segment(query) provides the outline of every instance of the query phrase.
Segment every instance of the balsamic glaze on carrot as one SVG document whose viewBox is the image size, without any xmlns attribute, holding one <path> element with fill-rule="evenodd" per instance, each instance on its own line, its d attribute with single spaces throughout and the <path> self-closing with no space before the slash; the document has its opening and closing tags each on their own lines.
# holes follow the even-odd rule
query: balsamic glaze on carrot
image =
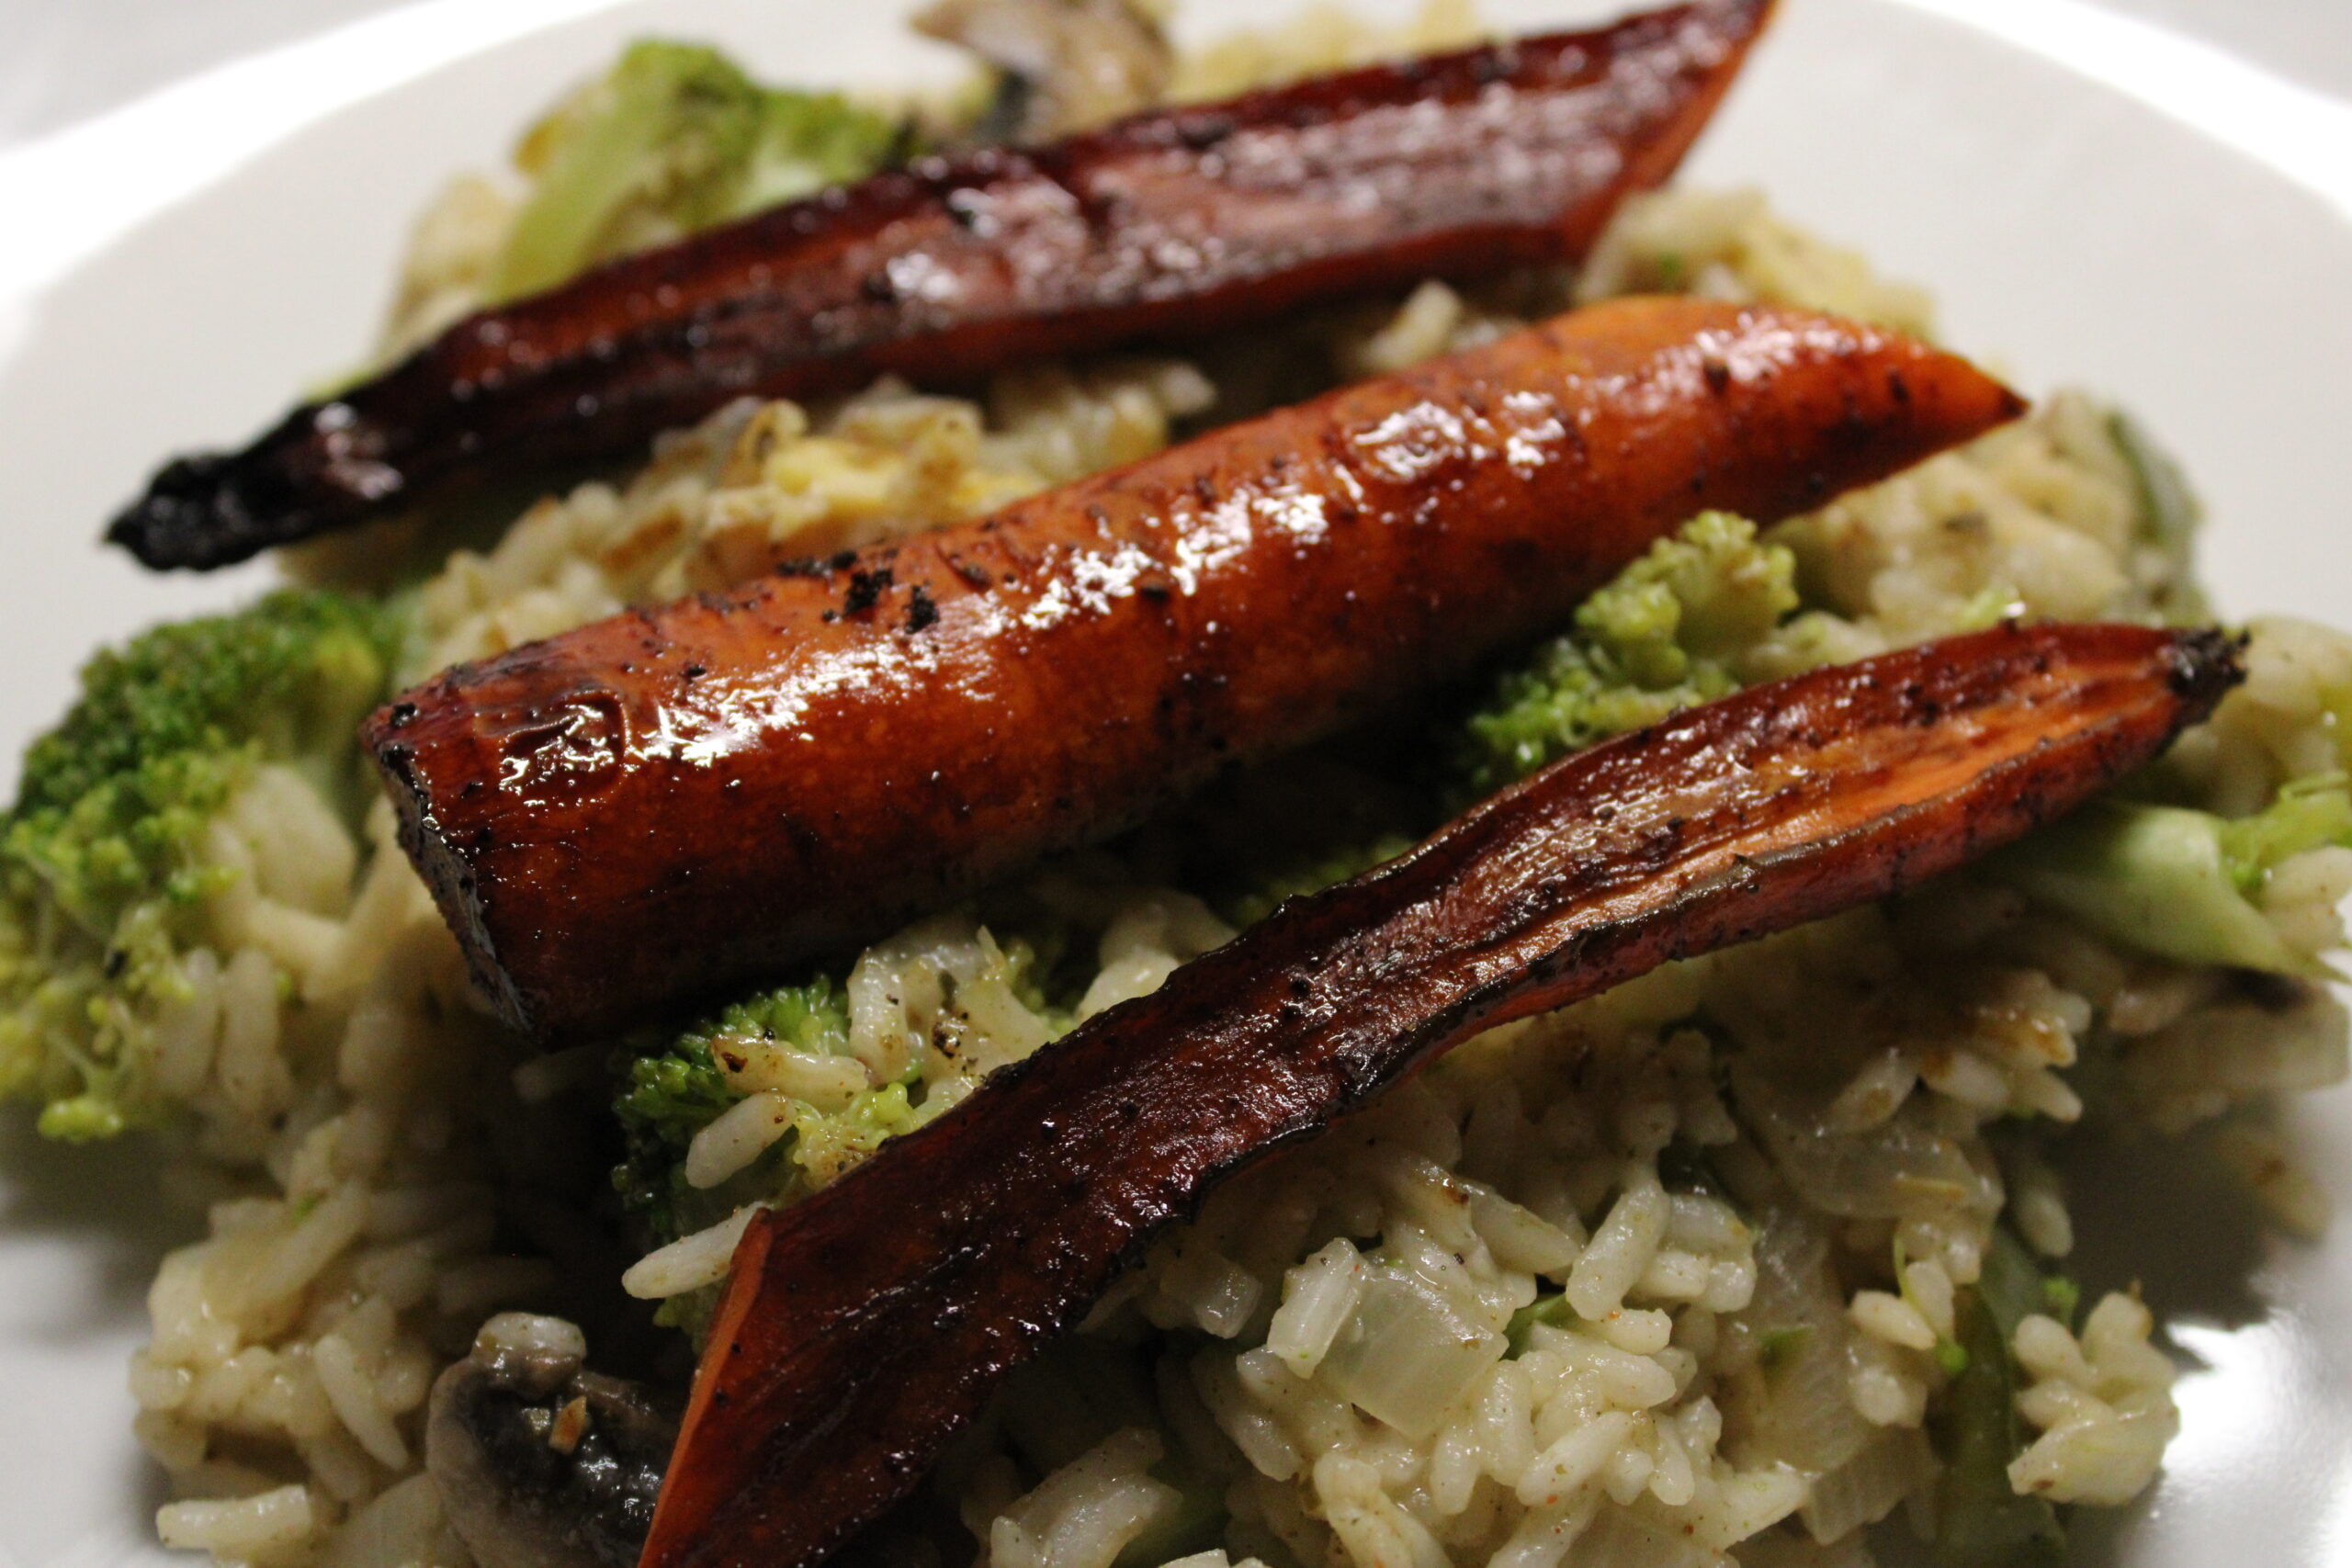
<svg viewBox="0 0 2352 1568">
<path fill-rule="evenodd" d="M 1309 1134 L 1453 1043 L 1495 1024 L 1589 997 L 1656 966 L 1821 918 L 1946 871 L 2070 808 L 2155 755 L 2239 678 L 2232 645 L 2217 635 L 2118 626 L 2007 626 L 1754 688 L 1566 759 L 1460 818 L 1409 855 L 1343 886 L 1290 903 L 1230 944 L 1179 970 L 1159 991 L 1102 1013 L 809 1201 L 758 1216 L 738 1249 L 641 1562 L 643 1568 L 807 1568 L 906 1492 L 1003 1377 L 1063 1330 L 1216 1183 L 1283 1143 Z"/>
<path fill-rule="evenodd" d="M 879 934 L 1048 852 L 1113 832 L 1229 761 L 1298 743 L 1559 625 L 1585 595 L 1695 511 L 1715 505 L 1770 521 L 1894 471 L 2017 414 L 2020 401 L 1965 362 L 1893 334 L 1815 315 L 1668 299 L 1618 301 L 1210 434 L 1118 471 L 1033 497 L 984 520 L 794 570 L 728 593 L 628 614 L 445 674 L 398 699 L 368 726 L 410 848 L 502 1014 L 541 1035 L 589 1035 Z"/>
<path fill-rule="evenodd" d="M 885 371 L 932 383 L 966 378 L 1012 362 L 1273 319 L 1309 300 L 1580 255 L 1625 195 L 1662 182 L 1698 134 L 1766 19 L 1771 0 L 1701 0 L 1594 31 L 1551 35 L 1317 79 L 1221 104 L 1154 111 L 1051 146 L 931 159 L 607 265 L 552 291 L 466 319 L 401 365 L 334 398 L 300 407 L 244 450 L 178 458 L 112 524 L 107 536 L 153 568 L 213 568 L 480 479 L 628 454 L 741 395 L 806 397 L 856 389 Z"/>
</svg>

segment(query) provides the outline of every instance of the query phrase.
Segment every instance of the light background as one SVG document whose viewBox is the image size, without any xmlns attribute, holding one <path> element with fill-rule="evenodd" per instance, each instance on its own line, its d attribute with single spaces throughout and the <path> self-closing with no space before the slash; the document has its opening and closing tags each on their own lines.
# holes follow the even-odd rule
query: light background
<svg viewBox="0 0 2352 1568">
<path fill-rule="evenodd" d="M 400 0 L 0 0 L 0 145 L 61 128 L 201 68 L 396 6 Z M 2156 21 L 2231 49 L 2292 79 L 2352 96 L 2352 0 L 2103 0 L 2108 8 Z"/>
</svg>

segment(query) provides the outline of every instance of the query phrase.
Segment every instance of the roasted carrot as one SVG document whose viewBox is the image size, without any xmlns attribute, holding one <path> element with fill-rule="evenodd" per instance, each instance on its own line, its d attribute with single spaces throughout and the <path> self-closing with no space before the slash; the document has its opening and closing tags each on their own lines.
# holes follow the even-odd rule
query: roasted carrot
<svg viewBox="0 0 2352 1568">
<path fill-rule="evenodd" d="M 1965 362 L 1889 333 L 1806 314 L 1648 299 L 1580 311 L 1478 349 L 1212 434 L 1123 470 L 1045 493 L 977 523 L 787 571 L 741 590 L 620 616 L 442 676 L 398 699 L 368 726 L 413 854 L 503 1016 L 543 1035 L 594 1033 L 810 954 L 868 940 L 1048 851 L 1109 833 L 1233 760 L 1298 742 L 1557 625 L 1591 589 L 1695 511 L 1715 505 L 1770 520 L 1895 470 L 2012 416 L 2023 405 Z"/>
<path fill-rule="evenodd" d="M 1460 818 L 1408 856 L 1339 887 L 1289 903 L 1243 936 L 989 1080 L 970 1100 L 799 1206 L 759 1215 L 738 1248 L 642 1559 L 643 1568 L 805 1568 L 909 1489 L 1006 1373 L 1076 1322 L 1113 1280 L 1222 1179 L 1361 1103 L 1445 1047 L 1494 1024 L 1589 997 L 1665 962 L 1749 940 L 1905 888 L 2018 836 L 2154 757 L 2239 678 L 2232 647 L 2219 636 L 2123 626 L 2007 626 L 1754 688 L 1566 759 Z"/>
<path fill-rule="evenodd" d="M 300 407 L 243 451 L 176 459 L 112 524 L 108 536 L 153 568 L 213 567 L 403 505 L 470 479 L 627 454 L 741 395 L 806 397 L 856 389 L 886 370 L 928 384 L 974 376 L 1012 362 L 1273 319 L 1314 299 L 1581 255 L 1624 196 L 1664 180 L 1706 121 L 1768 17 L 1771 0 L 1701 0 L 1594 31 L 1557 34 L 1339 74 L 1215 105 L 1154 111 L 1052 146 L 930 159 L 605 265 L 544 295 L 473 315 L 394 368 L 335 397 Z"/>
</svg>

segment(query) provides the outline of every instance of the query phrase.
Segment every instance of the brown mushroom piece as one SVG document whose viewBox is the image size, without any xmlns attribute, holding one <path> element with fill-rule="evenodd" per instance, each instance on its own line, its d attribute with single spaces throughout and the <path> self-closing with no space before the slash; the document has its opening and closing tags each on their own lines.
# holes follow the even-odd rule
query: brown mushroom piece
<svg viewBox="0 0 2352 1568">
<path fill-rule="evenodd" d="M 1174 54 L 1158 22 L 1132 0 L 937 0 L 913 19 L 918 31 L 967 49 L 995 69 L 996 84 L 987 109 L 970 135 L 973 142 L 1010 141 L 1031 143 L 1077 133 L 1145 108 L 1162 98 L 1174 66 Z"/>
<path fill-rule="evenodd" d="M 679 1410 L 638 1383 L 586 1370 L 584 1336 L 563 1321 L 515 1313 L 493 1317 L 483 1328 L 469 1357 L 447 1369 L 433 1389 L 426 1437 L 426 1461 L 447 1519 L 481 1568 L 627 1568 L 638 1560 L 679 1425 Z"/>
</svg>

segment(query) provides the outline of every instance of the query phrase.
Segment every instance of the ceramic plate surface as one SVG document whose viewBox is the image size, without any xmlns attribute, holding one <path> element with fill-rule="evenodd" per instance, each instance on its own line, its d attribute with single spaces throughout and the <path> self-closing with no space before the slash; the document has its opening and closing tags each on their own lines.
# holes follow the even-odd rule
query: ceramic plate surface
<svg viewBox="0 0 2352 1568">
<path fill-rule="evenodd" d="M 2352 624 L 2352 436 L 2345 423 L 2352 327 L 2352 109 L 2073 0 L 1792 0 L 1687 174 L 1694 182 L 1759 184 L 1784 211 L 1939 293 L 1948 338 L 2034 389 L 2077 381 L 2120 395 L 2181 453 L 2211 508 L 2204 566 L 2229 614 L 2278 610 Z M 258 568 L 210 579 L 150 577 L 92 542 L 103 519 L 168 451 L 241 440 L 367 344 L 410 218 L 451 171 L 495 163 L 522 118 L 644 30 L 717 39 L 775 78 L 812 83 L 946 80 L 953 61 L 903 34 L 896 6 L 832 0 L 435 0 L 220 73 L 0 162 L 0 750 L 8 779 L 22 742 L 62 706 L 74 667 L 102 639 L 254 592 Z M 2178 1388 L 2185 1423 L 2160 1484 L 2111 1524 L 2077 1530 L 2078 1562 L 2132 1568 L 2352 1564 L 2352 1219 L 2316 1247 L 2276 1239 L 2171 1149 L 2103 1150 L 2075 1171 L 2083 1278 L 2102 1287 L 2139 1279 L 2192 1371 Z M 160 1251 L 198 1228 L 131 1156 L 42 1147 L 16 1117 L 0 1120 L 0 1568 L 169 1562 L 151 1542 L 157 1481 L 132 1444 L 123 1363 L 143 1336 L 143 1293 Z M 2335 1091 L 2295 1109 L 2290 1131 L 2341 1209 L 2352 1215 L 2352 1093 Z M 1530 2 L 1484 7 L 1503 26 L 1589 19 L 1615 6 Z M 1197 0 L 1184 30 L 1204 36 L 1264 18 L 1263 4 Z"/>
</svg>

